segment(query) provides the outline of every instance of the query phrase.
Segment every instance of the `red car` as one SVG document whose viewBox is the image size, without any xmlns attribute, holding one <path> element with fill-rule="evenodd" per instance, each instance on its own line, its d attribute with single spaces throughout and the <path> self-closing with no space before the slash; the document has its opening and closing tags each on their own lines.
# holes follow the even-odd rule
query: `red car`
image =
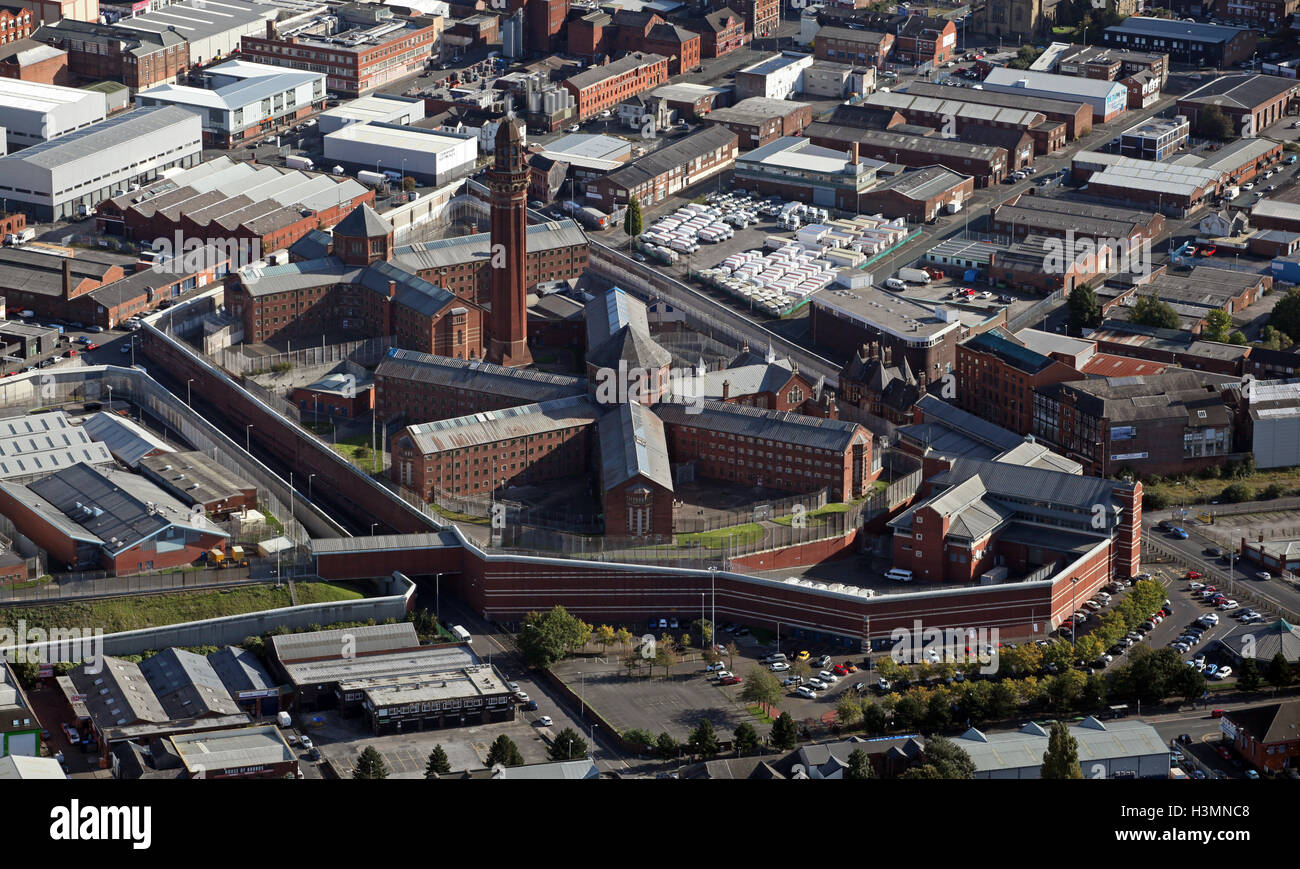
<svg viewBox="0 0 1300 869">
<path fill-rule="evenodd" d="M 1185 578 L 1191 580 L 1203 578 L 1203 574 L 1198 571 L 1193 569 L 1189 569 L 1186 574 Z"/>
<path fill-rule="evenodd" d="M 848 674 L 849 670 L 842 664 L 836 664 L 832 669 L 832 673 L 838 676 L 844 676 Z"/>
<path fill-rule="evenodd" d="M 98 344 L 94 343 L 90 343 L 84 346 L 84 351 L 89 351 L 98 349 Z"/>
<path fill-rule="evenodd" d="M 1217 245 L 1210 244 L 1203 247 L 1199 250 L 1200 255 L 1205 256 L 1213 256 L 1217 251 Z"/>
<path fill-rule="evenodd" d="M 1212 718 L 1222 718 L 1224 714 L 1224 710 L 1220 709 L 1213 709 L 1211 715 Z"/>
<path fill-rule="evenodd" d="M 1216 749 L 1217 753 L 1225 760 L 1231 760 L 1232 756 L 1230 752 L 1226 746 L 1218 746 Z"/>
<path fill-rule="evenodd" d="M 1217 587 L 1212 585 L 1208 585 L 1201 591 L 1206 592 L 1217 592 Z"/>
<path fill-rule="evenodd" d="M 719 680 L 719 685 L 732 685 L 739 684 L 743 681 L 739 676 L 732 675 Z"/>
</svg>

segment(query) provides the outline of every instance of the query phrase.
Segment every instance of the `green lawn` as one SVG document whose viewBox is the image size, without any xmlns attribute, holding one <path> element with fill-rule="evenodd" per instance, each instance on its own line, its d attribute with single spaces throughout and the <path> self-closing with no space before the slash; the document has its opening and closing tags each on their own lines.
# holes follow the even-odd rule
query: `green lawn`
<svg viewBox="0 0 1300 869">
<path fill-rule="evenodd" d="M 369 473 L 377 473 L 382 471 L 382 457 L 371 449 L 371 437 L 363 434 L 343 439 L 334 444 L 335 449 L 353 464 Z"/>
<path fill-rule="evenodd" d="M 433 503 L 428 504 L 432 510 L 445 518 L 454 521 L 460 521 L 476 524 L 487 525 L 491 523 L 488 517 L 475 516 L 454 511 L 441 507 Z"/>
<path fill-rule="evenodd" d="M 774 719 L 767 715 L 765 711 L 760 706 L 754 705 L 747 706 L 749 712 L 757 718 L 762 724 L 770 724 L 774 723 Z"/>
<path fill-rule="evenodd" d="M 762 527 L 755 522 L 706 531 L 681 534 L 677 535 L 678 547 L 699 546 L 718 549 L 733 545 L 747 545 L 761 540 L 764 535 Z"/>
<path fill-rule="evenodd" d="M 292 605 L 287 586 L 260 585 L 237 587 L 220 591 L 134 596 L 92 601 L 21 607 L 0 607 L 0 620 L 10 624 L 22 619 L 31 627 L 44 628 L 75 626 L 111 633 L 259 611 Z M 317 582 L 295 583 L 299 604 L 361 599 L 363 592 L 338 584 Z"/>
<path fill-rule="evenodd" d="M 835 502 L 805 513 L 804 518 L 807 523 L 814 525 L 823 524 L 829 515 L 846 512 L 851 505 L 847 502 Z M 795 515 L 791 514 L 773 519 L 774 523 L 786 526 L 790 526 Z"/>
</svg>

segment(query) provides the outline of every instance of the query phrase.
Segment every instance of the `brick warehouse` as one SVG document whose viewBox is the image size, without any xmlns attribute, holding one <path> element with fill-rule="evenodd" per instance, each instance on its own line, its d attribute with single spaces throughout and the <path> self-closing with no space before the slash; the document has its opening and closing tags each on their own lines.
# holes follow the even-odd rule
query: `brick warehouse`
<svg viewBox="0 0 1300 869">
<path fill-rule="evenodd" d="M 661 55 L 634 51 L 604 66 L 592 67 L 562 82 L 563 86 L 572 93 L 577 107 L 577 118 L 581 121 L 588 120 L 606 109 L 611 109 L 629 98 L 664 84 L 668 79 L 668 58 Z"/>
</svg>

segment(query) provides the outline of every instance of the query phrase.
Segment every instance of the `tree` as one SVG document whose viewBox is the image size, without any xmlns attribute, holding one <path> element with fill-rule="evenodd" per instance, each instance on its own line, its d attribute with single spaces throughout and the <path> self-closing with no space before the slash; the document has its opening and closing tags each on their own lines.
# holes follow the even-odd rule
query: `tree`
<svg viewBox="0 0 1300 869">
<path fill-rule="evenodd" d="M 1017 707 L 1018 700 L 1015 688 L 1010 682 L 1004 680 L 995 683 L 991 689 L 987 713 L 990 720 L 995 721 L 1003 720 L 1011 716 Z"/>
<path fill-rule="evenodd" d="M 625 214 L 624 225 L 624 231 L 630 237 L 635 237 L 640 235 L 643 230 L 643 221 L 639 199 L 634 195 L 629 198 Z"/>
<path fill-rule="evenodd" d="M 690 734 L 688 742 L 692 752 L 705 758 L 710 758 L 716 755 L 720 749 L 716 732 L 710 720 L 706 718 L 702 720 Z"/>
<path fill-rule="evenodd" d="M 557 605 L 547 613 L 530 612 L 525 617 L 523 627 L 517 637 L 517 641 L 526 661 L 532 666 L 541 667 L 549 666 L 571 652 L 584 646 L 590 639 L 592 632 L 591 626 L 571 615 L 561 606 Z"/>
<path fill-rule="evenodd" d="M 1256 691 L 1260 688 L 1262 681 L 1260 671 L 1254 659 L 1246 657 L 1238 669 L 1238 688 L 1244 691 Z"/>
<path fill-rule="evenodd" d="M 625 651 L 629 651 L 634 636 L 626 627 L 620 627 L 615 634 L 616 641 L 623 647 Z"/>
<path fill-rule="evenodd" d="M 853 728 L 862 718 L 862 702 L 853 694 L 847 691 L 842 693 L 836 705 L 837 721 L 838 725 L 844 728 Z"/>
<path fill-rule="evenodd" d="M 1229 335 L 1227 341 L 1231 344 L 1239 346 L 1243 346 L 1248 343 L 1244 334 L 1238 330 L 1234 330 Z"/>
<path fill-rule="evenodd" d="M 898 678 L 902 675 L 902 668 L 892 656 L 886 655 L 876 659 L 875 666 L 878 676 L 882 679 L 892 681 Z"/>
<path fill-rule="evenodd" d="M 1202 109 L 1198 114 L 1196 131 L 1199 135 L 1220 140 L 1228 140 L 1234 138 L 1235 134 L 1232 120 L 1217 106 L 1209 106 Z"/>
<path fill-rule="evenodd" d="M 1079 702 L 1080 706 L 1086 709 L 1097 709 L 1105 704 L 1106 692 L 1106 686 L 1105 679 L 1099 674 L 1094 674 L 1087 677 Z"/>
<path fill-rule="evenodd" d="M 739 649 L 736 643 L 734 641 L 726 643 L 726 649 L 725 649 L 728 660 L 728 669 L 734 669 L 734 659 L 739 653 Z"/>
<path fill-rule="evenodd" d="M 867 753 L 859 747 L 850 752 L 845 778 L 852 780 L 865 780 L 875 778 L 874 771 Z"/>
<path fill-rule="evenodd" d="M 1200 334 L 1203 339 L 1218 342 L 1227 342 L 1230 335 L 1232 324 L 1230 315 L 1222 309 L 1213 309 L 1207 314 Z"/>
<path fill-rule="evenodd" d="M 1294 343 L 1289 334 L 1282 331 L 1271 325 L 1266 325 L 1261 332 L 1260 337 L 1260 345 L 1266 349 L 1275 350 L 1285 350 L 1291 347 Z"/>
<path fill-rule="evenodd" d="M 663 732 L 659 736 L 656 742 L 656 750 L 660 757 L 664 759 L 673 759 L 678 756 L 680 749 L 679 743 L 668 732 Z"/>
<path fill-rule="evenodd" d="M 1146 296 L 1140 296 L 1130 309 L 1129 320 L 1133 323 L 1157 328 L 1176 329 L 1180 328 L 1180 321 L 1177 314 L 1169 304 L 1162 301 L 1153 294 Z"/>
<path fill-rule="evenodd" d="M 491 744 L 486 760 L 487 767 L 492 767 L 501 764 L 508 767 L 522 765 L 524 760 L 518 747 L 508 735 L 502 734 Z"/>
<path fill-rule="evenodd" d="M 696 619 L 691 625 L 690 629 L 693 635 L 700 638 L 700 645 L 707 648 L 711 648 L 713 641 L 713 625 L 709 620 L 703 619 Z"/>
<path fill-rule="evenodd" d="M 869 734 L 875 736 L 885 733 L 888 728 L 888 712 L 880 705 L 868 701 L 862 704 L 862 719 L 865 730 Z"/>
<path fill-rule="evenodd" d="M 548 749 L 548 756 L 551 761 L 558 761 L 586 757 L 588 753 L 588 746 L 585 740 L 571 727 L 566 727 L 558 733 Z"/>
<path fill-rule="evenodd" d="M 1283 653 L 1279 650 L 1270 661 L 1266 674 L 1266 677 L 1271 684 L 1277 687 L 1285 687 L 1293 681 L 1294 676 L 1291 667 Z"/>
<path fill-rule="evenodd" d="M 617 634 L 611 625 L 604 624 L 597 627 L 593 633 L 593 637 L 597 643 L 601 646 L 603 655 L 608 649 L 608 647 L 616 642 Z"/>
<path fill-rule="evenodd" d="M 677 657 L 671 644 L 660 642 L 656 644 L 654 657 L 652 659 L 652 666 L 662 666 L 665 670 L 665 677 L 668 676 L 671 668 L 677 661 Z"/>
<path fill-rule="evenodd" d="M 1067 725 L 1063 722 L 1052 722 L 1049 738 L 1049 746 L 1044 755 L 1040 774 L 1042 779 L 1082 779 L 1083 775 L 1078 758 L 1078 742 L 1070 733 Z"/>
<path fill-rule="evenodd" d="M 1254 492 L 1253 488 L 1246 484 L 1238 482 L 1229 485 L 1221 492 L 1220 499 L 1228 503 L 1239 503 L 1254 500 Z"/>
<path fill-rule="evenodd" d="M 926 743 L 924 751 L 925 764 L 934 767 L 942 779 L 973 779 L 975 774 L 975 764 L 965 750 L 949 739 L 941 736 L 932 736 Z"/>
<path fill-rule="evenodd" d="M 782 712 L 773 724 L 771 734 L 771 742 L 776 748 L 786 751 L 792 750 L 797 745 L 798 737 L 798 732 L 796 724 L 788 712 Z"/>
<path fill-rule="evenodd" d="M 1060 711 L 1071 711 L 1083 692 L 1086 682 L 1086 677 L 1082 672 L 1071 667 L 1050 681 L 1047 692 L 1052 707 Z"/>
<path fill-rule="evenodd" d="M 933 730 L 944 730 L 952 725 L 952 705 L 951 700 L 947 692 L 942 690 L 936 690 L 931 694 L 926 703 L 925 710 L 925 720 L 928 727 Z"/>
<path fill-rule="evenodd" d="M 388 775 L 387 767 L 380 753 L 372 746 L 367 746 L 361 753 L 353 773 L 353 779 L 386 779 Z"/>
<path fill-rule="evenodd" d="M 811 674 L 811 667 L 808 661 L 795 659 L 791 665 L 791 674 L 806 680 Z"/>
<path fill-rule="evenodd" d="M 1300 287 L 1290 288 L 1275 304 L 1268 320 L 1269 325 L 1288 335 L 1295 335 L 1300 334 Z"/>
<path fill-rule="evenodd" d="M 415 190 L 418 186 L 416 181 L 413 177 L 407 176 L 402 179 L 402 190 L 409 193 Z"/>
<path fill-rule="evenodd" d="M 40 665 L 36 660 L 21 660 L 14 662 L 11 666 L 17 679 L 22 687 L 29 691 L 34 689 L 39 678 Z"/>
<path fill-rule="evenodd" d="M 691 645 L 692 639 L 692 635 L 688 632 L 681 635 L 679 643 L 679 648 L 684 649 L 689 649 Z"/>
<path fill-rule="evenodd" d="M 936 767 L 931 764 L 920 764 L 909 768 L 899 775 L 899 780 L 938 780 L 943 778 Z"/>
<path fill-rule="evenodd" d="M 1095 328 L 1101 324 L 1102 318 L 1102 309 L 1094 289 L 1086 284 L 1082 284 L 1075 287 L 1071 292 L 1068 299 L 1070 334 L 1080 334 L 1081 330 Z"/>
<path fill-rule="evenodd" d="M 745 677 L 741 692 L 741 698 L 748 702 L 775 705 L 783 698 L 783 687 L 774 675 L 761 667 L 753 667 Z"/>
<path fill-rule="evenodd" d="M 428 758 L 425 774 L 425 778 L 434 778 L 440 775 L 450 774 L 451 770 L 450 763 L 445 751 L 440 744 L 435 745 Z"/>
<path fill-rule="evenodd" d="M 741 756 L 756 753 L 760 746 L 758 734 L 752 724 L 745 722 L 736 727 L 733 740 L 736 752 Z"/>
<path fill-rule="evenodd" d="M 645 752 L 653 752 L 655 747 L 655 736 L 649 732 L 643 729 L 632 729 L 624 731 L 622 735 L 625 741 L 636 746 Z"/>
</svg>

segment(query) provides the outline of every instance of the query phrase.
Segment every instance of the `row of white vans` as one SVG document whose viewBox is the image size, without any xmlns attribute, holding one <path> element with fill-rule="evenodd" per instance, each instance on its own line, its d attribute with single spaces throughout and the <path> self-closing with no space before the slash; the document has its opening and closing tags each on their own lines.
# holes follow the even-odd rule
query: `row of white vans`
<svg viewBox="0 0 1300 869">
<path fill-rule="evenodd" d="M 34 228 L 26 228 L 17 232 L 6 234 L 4 238 L 4 245 L 9 246 L 14 246 L 32 241 L 36 238 L 36 233 Z"/>
</svg>

